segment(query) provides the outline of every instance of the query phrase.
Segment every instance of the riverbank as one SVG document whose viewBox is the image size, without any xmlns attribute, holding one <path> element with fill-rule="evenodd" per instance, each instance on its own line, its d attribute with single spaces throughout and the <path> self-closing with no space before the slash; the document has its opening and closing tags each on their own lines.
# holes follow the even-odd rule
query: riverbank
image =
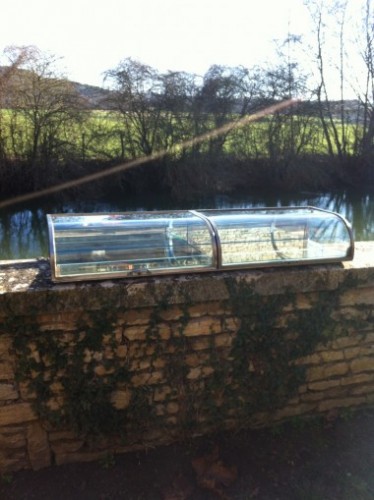
<svg viewBox="0 0 374 500">
<path fill-rule="evenodd" d="M 197 197 L 221 194 L 226 195 L 247 192 L 265 192 L 271 189 L 283 193 L 305 190 L 312 191 L 318 190 L 333 191 L 344 189 L 367 189 L 374 186 L 374 174 L 370 166 L 356 158 L 350 158 L 344 163 L 339 162 L 326 155 L 305 155 L 301 157 L 280 158 L 276 160 L 263 156 L 256 158 L 246 157 L 225 153 L 213 157 L 201 153 L 176 159 L 166 156 L 156 160 L 152 156 L 121 162 L 112 160 L 73 162 L 49 166 L 32 166 L 25 162 L 11 162 L 0 169 L 0 204 L 18 196 L 30 195 L 35 199 L 45 195 L 67 194 L 85 200 L 113 194 L 130 195 L 141 194 L 144 198 L 156 192 L 171 197 L 176 201 L 181 202 Z"/>
</svg>

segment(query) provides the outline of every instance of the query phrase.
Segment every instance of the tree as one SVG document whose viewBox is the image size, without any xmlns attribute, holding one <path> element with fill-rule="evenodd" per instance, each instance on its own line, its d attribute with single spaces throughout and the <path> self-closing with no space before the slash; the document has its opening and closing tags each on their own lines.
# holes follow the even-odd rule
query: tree
<svg viewBox="0 0 374 500">
<path fill-rule="evenodd" d="M 217 65 L 212 65 L 204 76 L 202 87 L 196 101 L 200 121 L 204 128 L 204 132 L 208 130 L 218 130 L 225 125 L 231 123 L 232 127 L 227 130 L 223 133 L 218 134 L 209 140 L 209 154 L 212 160 L 218 158 L 224 151 L 224 146 L 230 134 L 231 130 L 235 129 L 236 122 L 246 114 L 249 109 L 251 82 L 249 76 L 249 71 L 243 67 L 229 67 Z"/>
<path fill-rule="evenodd" d="M 135 158 L 141 155 L 150 155 L 160 147 L 159 127 L 162 110 L 158 97 L 160 82 L 158 72 L 152 68 L 130 58 L 126 58 L 114 69 L 106 72 L 105 80 L 113 91 L 109 101 L 114 112 L 120 114 L 123 128 L 126 155 L 131 158 Z"/>
<path fill-rule="evenodd" d="M 306 154 L 306 150 L 310 150 L 317 127 L 314 118 L 309 111 L 311 94 L 308 84 L 308 76 L 300 65 L 298 51 L 302 44 L 302 37 L 289 33 L 285 40 L 278 45 L 277 54 L 278 65 L 267 68 L 263 72 L 261 93 L 264 102 L 279 102 L 290 99 L 297 99 L 303 97 L 302 105 L 294 106 L 268 117 L 265 121 L 263 129 L 266 136 L 266 148 L 270 161 L 274 163 L 282 163 L 284 171 L 293 164 L 298 164 L 301 156 Z"/>
<path fill-rule="evenodd" d="M 318 78 L 316 93 L 319 116 L 327 146 L 327 152 L 332 160 L 337 158 L 341 164 L 345 163 L 350 152 L 347 137 L 347 119 L 345 107 L 345 61 L 346 57 L 345 44 L 345 27 L 347 0 L 335 0 L 327 5 L 321 0 L 310 0 L 305 2 L 309 9 L 314 25 L 316 40 L 316 62 Z M 338 74 L 340 99 L 338 113 L 334 108 L 330 97 L 327 79 L 327 66 L 334 67 Z M 338 56 L 334 58 L 331 53 L 334 47 L 330 42 L 330 58 L 327 54 L 325 44 L 327 36 L 338 41 Z M 337 60 L 338 64 L 332 63 L 331 59 Z M 339 124 L 336 118 L 339 117 Z M 328 21 L 332 22 L 328 26 Z"/>
<path fill-rule="evenodd" d="M 18 69 L 13 75 L 9 86 L 7 95 L 10 118 L 11 141 L 13 154 L 25 162 L 32 176 L 34 190 L 39 188 L 62 174 L 58 170 L 61 165 L 74 158 L 76 145 L 74 138 L 74 128 L 81 123 L 83 103 L 74 85 L 62 76 L 56 69 L 57 60 L 55 56 L 43 53 L 35 47 L 29 47 L 24 55 L 22 63 Z M 13 47 L 10 52 L 11 58 L 17 60 L 23 48 Z"/>
<path fill-rule="evenodd" d="M 9 150 L 8 146 L 9 138 L 8 131 L 9 133 L 8 120 L 6 119 L 7 109 L 9 106 L 9 91 L 12 81 L 17 70 L 26 60 L 29 49 L 28 47 L 21 47 L 13 54 L 13 48 L 8 46 L 4 51 L 0 59 L 5 59 L 4 65 L 0 66 L 0 170 L 3 174 L 9 161 Z M 14 57 L 9 57 L 12 53 Z"/>
<path fill-rule="evenodd" d="M 365 164 L 369 163 L 373 156 L 374 150 L 374 16 L 372 8 L 371 0 L 366 0 L 363 23 L 364 43 L 361 53 L 365 69 L 365 85 L 363 93 L 358 95 L 362 114 L 362 126 L 359 133 L 356 134 L 357 144 L 358 151 Z"/>
<path fill-rule="evenodd" d="M 185 72 L 170 72 L 160 75 L 159 101 L 162 111 L 160 126 L 162 129 L 162 149 L 167 153 L 172 147 L 177 146 L 178 152 L 178 157 L 182 158 L 188 155 L 191 148 L 186 148 L 182 146 L 183 142 L 193 138 L 196 134 L 194 128 L 194 105 L 199 92 L 198 79 L 196 75 Z"/>
</svg>

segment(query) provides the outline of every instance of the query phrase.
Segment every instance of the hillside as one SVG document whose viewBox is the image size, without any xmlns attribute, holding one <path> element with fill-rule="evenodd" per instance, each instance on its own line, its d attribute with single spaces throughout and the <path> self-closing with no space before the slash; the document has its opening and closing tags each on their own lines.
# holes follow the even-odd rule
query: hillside
<svg viewBox="0 0 374 500">
<path fill-rule="evenodd" d="M 99 87 L 81 83 L 77 82 L 72 82 L 76 90 L 81 97 L 86 106 L 91 109 L 108 109 L 107 100 L 111 92 L 109 90 Z"/>
<path fill-rule="evenodd" d="M 81 97 L 84 107 L 91 109 L 107 109 L 108 107 L 105 102 L 110 94 L 109 90 L 96 86 L 94 86 L 73 81 L 74 82 L 70 82 Z M 9 67 L 5 66 L 0 66 L 0 87 L 2 82 L 2 75 L 4 75 L 7 82 L 12 81 L 15 77 L 19 79 L 24 78 L 28 71 L 23 69 L 18 69 L 8 72 Z"/>
</svg>

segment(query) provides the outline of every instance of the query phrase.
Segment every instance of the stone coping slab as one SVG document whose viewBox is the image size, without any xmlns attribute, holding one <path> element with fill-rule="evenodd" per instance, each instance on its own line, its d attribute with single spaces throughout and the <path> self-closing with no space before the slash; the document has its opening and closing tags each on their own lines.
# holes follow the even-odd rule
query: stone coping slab
<svg viewBox="0 0 374 500">
<path fill-rule="evenodd" d="M 153 277 L 128 278 L 111 280 L 63 283 L 53 283 L 51 279 L 49 260 L 44 258 L 12 261 L 0 261 L 0 314 L 4 314 L 11 308 L 13 313 L 25 314 L 35 308 L 41 309 L 46 313 L 54 310 L 57 302 L 62 311 L 76 310 L 78 302 L 81 308 L 100 309 L 106 301 L 121 307 L 147 307 L 152 306 L 172 288 L 172 294 L 168 293 L 168 304 L 184 304 L 187 299 L 196 302 L 205 302 L 228 299 L 228 292 L 226 284 L 228 279 L 243 280 L 253 285 L 254 292 L 264 295 L 280 294 L 286 291 L 307 292 L 323 290 L 334 290 L 349 276 L 358 280 L 358 286 L 369 286 L 374 284 L 374 241 L 356 243 L 354 260 L 338 264 L 292 266 L 232 271 L 220 271 L 181 275 L 172 275 Z"/>
</svg>

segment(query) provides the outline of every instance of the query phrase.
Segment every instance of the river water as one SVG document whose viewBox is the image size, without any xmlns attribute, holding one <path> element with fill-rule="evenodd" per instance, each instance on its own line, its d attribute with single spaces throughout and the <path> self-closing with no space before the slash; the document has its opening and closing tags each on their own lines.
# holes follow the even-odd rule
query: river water
<svg viewBox="0 0 374 500">
<path fill-rule="evenodd" d="M 48 256 L 48 234 L 46 220 L 46 213 L 82 213 L 182 209 L 225 208 L 236 208 L 294 206 L 313 206 L 330 210 L 340 213 L 352 224 L 355 241 L 374 240 L 374 193 L 350 193 L 346 192 L 332 193 L 306 193 L 279 195 L 275 193 L 269 193 L 261 195 L 252 195 L 218 196 L 196 199 L 188 202 L 178 203 L 164 196 L 132 197 L 125 197 L 108 200 L 94 201 L 59 201 L 43 200 L 25 205 L 15 205 L 0 211 L 0 260 L 32 258 L 44 256 Z"/>
</svg>

